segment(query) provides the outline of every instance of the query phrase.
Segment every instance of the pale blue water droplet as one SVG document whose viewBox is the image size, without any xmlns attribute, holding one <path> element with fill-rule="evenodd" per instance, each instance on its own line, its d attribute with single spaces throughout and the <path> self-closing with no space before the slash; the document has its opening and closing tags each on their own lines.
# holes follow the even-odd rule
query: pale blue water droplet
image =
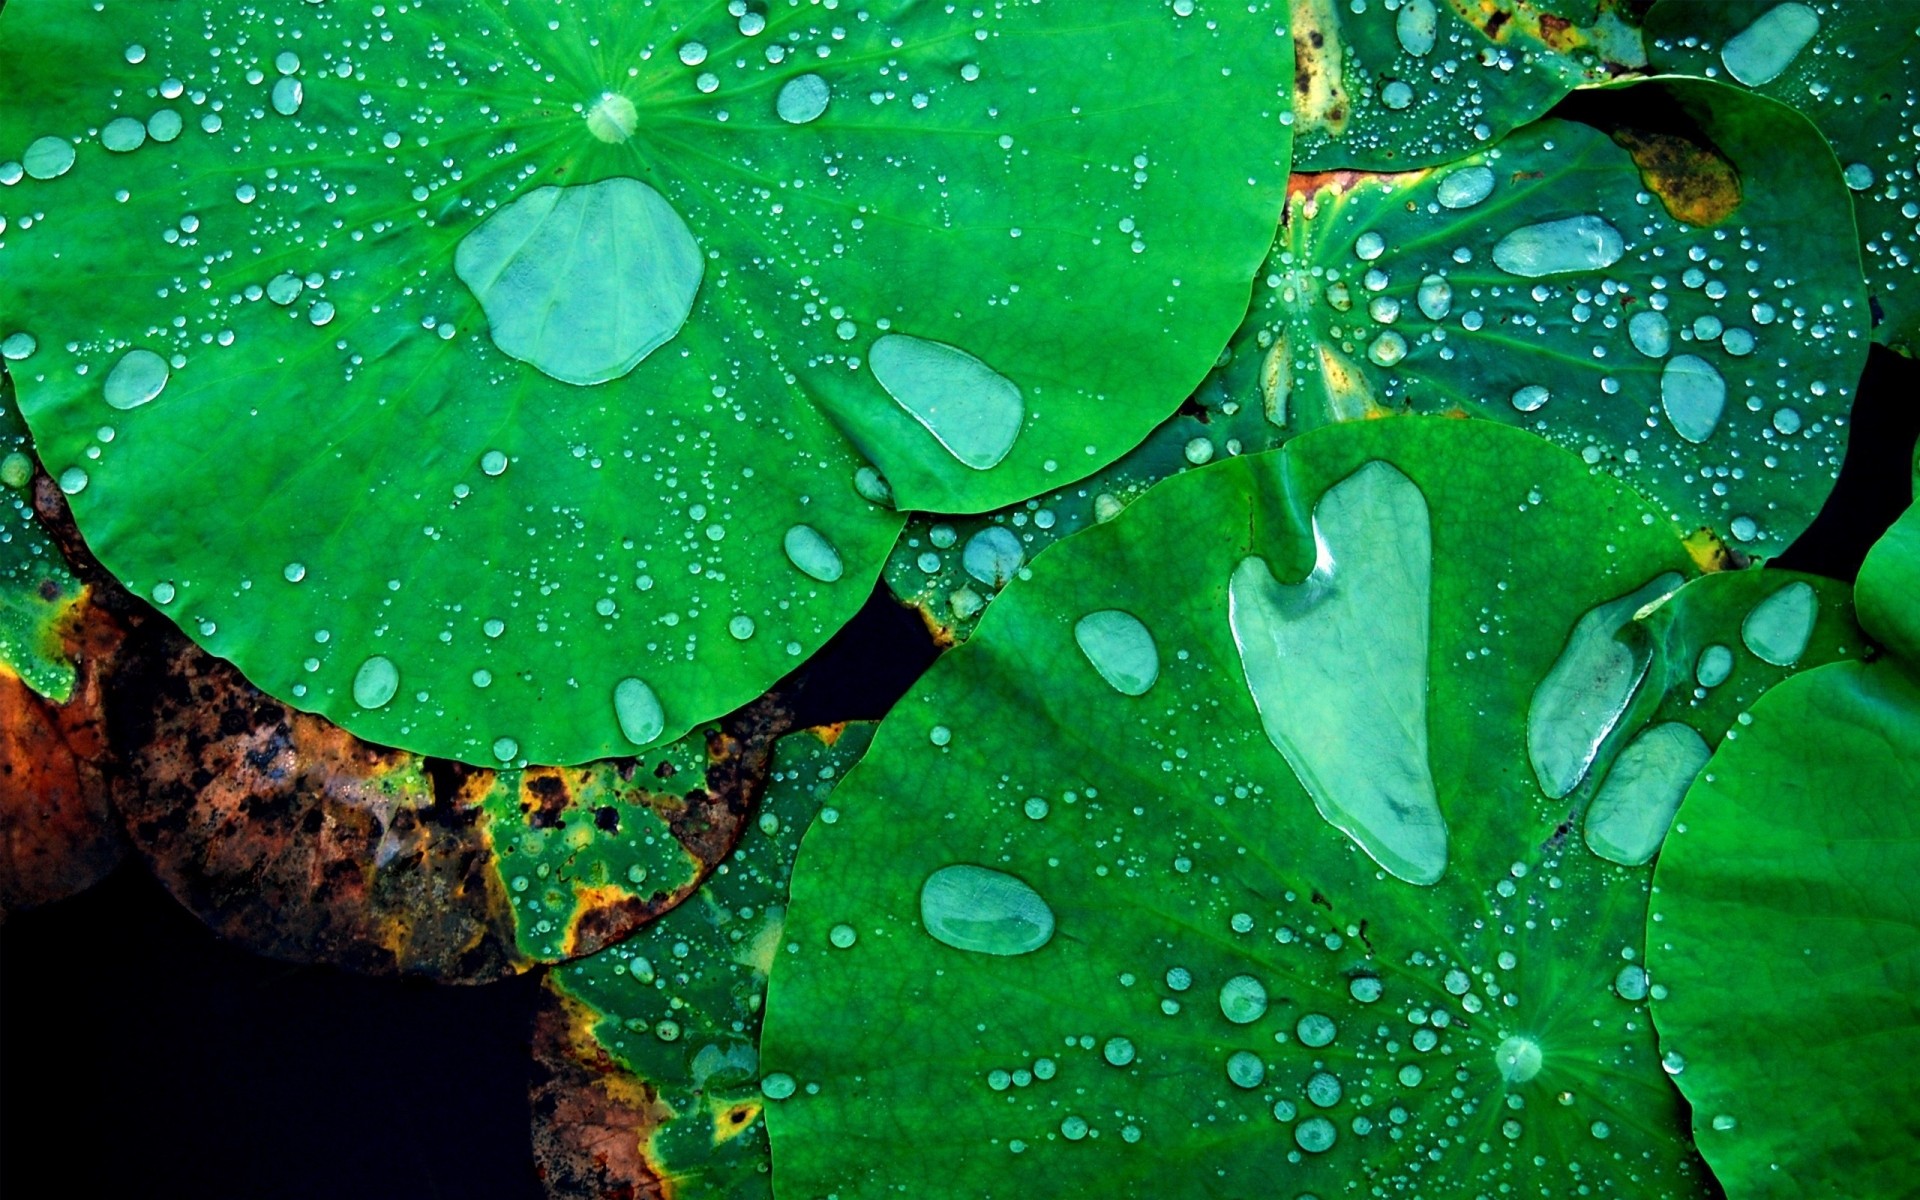
<svg viewBox="0 0 1920 1200">
<path fill-rule="evenodd" d="M 1256 1054 L 1246 1051 L 1237 1051 L 1228 1058 L 1226 1069 L 1230 1082 L 1241 1088 L 1250 1090 L 1259 1087 L 1265 1078 L 1265 1066 Z"/>
<path fill-rule="evenodd" d="M 996 956 L 1012 956 L 1030 953 L 1046 945 L 1053 935 L 1056 918 L 1044 899 L 1025 882 L 1008 873 L 968 864 L 958 864 L 936 870 L 923 885 L 920 897 L 921 920 L 928 933 L 940 942 L 957 949 Z"/>
<path fill-rule="evenodd" d="M 103 386 L 104 398 L 111 407 L 121 410 L 134 409 L 158 397 L 169 381 L 170 373 L 167 361 L 151 351 L 137 348 L 124 355 L 110 371 Z"/>
<path fill-rule="evenodd" d="M 1081 1141 L 1088 1135 L 1089 1129 L 1088 1122 L 1083 1118 L 1076 1115 L 1071 1115 L 1061 1120 L 1060 1131 L 1063 1137 L 1070 1141 Z"/>
<path fill-rule="evenodd" d="M 1397 365 L 1405 356 L 1409 347 L 1405 338 L 1396 331 L 1387 330 L 1380 333 L 1368 347 L 1368 356 L 1372 362 L 1383 367 Z"/>
<path fill-rule="evenodd" d="M 1452 288 L 1446 278 L 1436 273 L 1425 277 L 1421 282 L 1416 293 L 1416 303 L 1421 313 L 1431 320 L 1437 321 L 1446 317 L 1451 310 Z"/>
<path fill-rule="evenodd" d="M 148 138 L 147 126 L 136 118 L 120 117 L 109 122 L 101 131 L 101 143 L 108 151 L 116 153 L 129 153 L 139 148 Z"/>
<path fill-rule="evenodd" d="M 1309 1077 L 1305 1088 L 1307 1099 L 1316 1106 L 1322 1108 L 1331 1108 L 1339 1103 L 1344 1093 L 1344 1088 L 1339 1078 L 1330 1072 L 1320 1071 Z"/>
<path fill-rule="evenodd" d="M 51 180 L 66 174 L 74 164 L 77 156 L 74 146 L 62 138 L 47 136 L 37 139 L 29 145 L 22 157 L 21 164 L 27 175 L 37 180 Z"/>
<path fill-rule="evenodd" d="M 1028 798 L 1024 803 L 1023 811 L 1028 818 L 1036 821 L 1045 819 L 1050 811 L 1050 803 L 1045 799 L 1037 796 Z"/>
<path fill-rule="evenodd" d="M 1494 172 L 1488 167 L 1477 165 L 1456 169 L 1442 179 L 1436 187 L 1436 198 L 1443 207 L 1454 210 L 1470 208 L 1482 202 L 1491 194 L 1496 182 Z"/>
<path fill-rule="evenodd" d="M 1866 164 L 1857 162 L 1847 165 L 1843 172 L 1843 179 L 1850 189 L 1857 192 L 1865 191 L 1873 186 L 1875 179 L 1873 169 Z"/>
<path fill-rule="evenodd" d="M 156 141 L 163 144 L 172 142 L 180 136 L 184 127 L 184 120 L 177 111 L 170 109 L 160 109 L 151 116 L 147 123 L 148 134 Z"/>
<path fill-rule="evenodd" d="M 1385 238 L 1377 232 L 1368 231 L 1358 235 L 1353 248 L 1356 257 L 1364 261 L 1370 261 L 1378 258 L 1385 252 Z"/>
<path fill-rule="evenodd" d="M 648 745 L 658 739 L 664 730 L 665 718 L 663 707 L 653 689 L 644 681 L 636 677 L 629 677 L 618 681 L 613 692 L 613 705 L 617 723 L 623 736 L 627 741 L 640 746 Z"/>
<path fill-rule="evenodd" d="M 1730 675 L 1734 662 L 1733 652 L 1727 646 L 1715 643 L 1707 646 L 1699 654 L 1695 668 L 1695 679 L 1701 687 L 1714 687 L 1724 682 Z"/>
<path fill-rule="evenodd" d="M 304 100 L 304 88 L 299 79 L 284 77 L 276 81 L 271 91 L 271 105 L 277 113 L 283 116 L 293 116 L 299 112 Z"/>
<path fill-rule="evenodd" d="M 1438 17 L 1433 0 L 1407 0 L 1402 4 L 1396 19 L 1396 37 L 1407 54 L 1422 57 L 1431 52 L 1436 41 Z"/>
<path fill-rule="evenodd" d="M 984 471 L 998 464 L 1010 450 L 1026 417 L 1021 389 L 970 354 L 942 343 L 900 334 L 887 334 L 878 339 L 869 350 L 869 366 L 883 389 L 937 439 L 961 464 Z"/>
<path fill-rule="evenodd" d="M 1516 410 L 1523 412 L 1533 412 L 1544 406 L 1551 397 L 1549 390 L 1542 385 L 1527 385 L 1517 390 L 1512 394 L 1511 403 Z"/>
<path fill-rule="evenodd" d="M 1624 254 L 1624 240 L 1618 230 L 1599 216 L 1583 215 L 1524 226 L 1509 233 L 1496 244 L 1492 252 L 1494 263 L 1507 273 L 1527 278 L 1537 278 L 1560 273 L 1602 270 L 1616 263 Z"/>
<path fill-rule="evenodd" d="M 283 568 L 283 578 L 290 583 L 299 583 L 306 577 L 307 569 L 304 564 L 296 561 L 287 563 Z"/>
<path fill-rule="evenodd" d="M 1316 566 L 1301 584 L 1282 585 L 1258 555 L 1241 559 L 1229 582 L 1229 621 L 1248 687 L 1269 739 L 1282 754 L 1321 814 L 1391 873 L 1411 883 L 1433 884 L 1446 870 L 1447 838 L 1428 759 L 1426 707 L 1432 540 L 1427 505 L 1416 484 L 1390 465 L 1375 460 L 1329 489 L 1313 509 Z"/>
<path fill-rule="evenodd" d="M 1663 841 L 1684 794 L 1712 753 L 1698 733 L 1680 722 L 1664 722 L 1642 731 L 1620 752 L 1584 818 L 1584 835 L 1589 848 L 1601 857 L 1626 866 L 1637 866 L 1650 860 Z"/>
<path fill-rule="evenodd" d="M 894 496 L 890 485 L 883 475 L 871 466 L 862 466 L 855 471 L 854 486 L 858 495 L 872 503 L 889 508 L 893 508 Z"/>
<path fill-rule="evenodd" d="M 175 585 L 167 581 L 160 581 L 154 585 L 150 591 L 150 595 L 154 602 L 164 606 L 172 603 L 176 596 L 177 592 Z"/>
<path fill-rule="evenodd" d="M 1415 98 L 1412 86 L 1402 80 L 1389 80 L 1382 88 L 1380 93 L 1382 102 L 1388 109 L 1399 110 L 1409 107 Z"/>
<path fill-rule="evenodd" d="M 22 361 L 32 356 L 38 348 L 37 339 L 31 334 L 24 331 L 17 331 L 0 340 L 0 357 L 8 361 Z"/>
<path fill-rule="evenodd" d="M 781 88 L 776 98 L 776 112 L 781 120 L 796 125 L 809 123 L 822 115 L 830 103 L 830 91 L 826 80 L 818 74 L 808 73 L 789 79 Z"/>
<path fill-rule="evenodd" d="M 1313 1117 L 1298 1124 L 1293 1131 L 1296 1144 L 1307 1153 L 1324 1153 L 1333 1147 L 1337 1139 L 1337 1130 L 1332 1122 L 1322 1117 Z"/>
<path fill-rule="evenodd" d="M 1111 1037 L 1103 1045 L 1103 1056 L 1109 1064 L 1118 1067 L 1127 1066 L 1135 1060 L 1137 1050 L 1129 1038 L 1122 1037 Z"/>
<path fill-rule="evenodd" d="M 90 481 L 88 473 L 82 467 L 72 466 L 63 470 L 58 477 L 58 486 L 66 495 L 76 495 L 85 490 Z"/>
<path fill-rule="evenodd" d="M 510 737 L 503 736 L 495 739 L 492 745 L 492 752 L 496 760 L 503 762 L 510 762 L 519 755 L 519 746 L 516 740 Z"/>
<path fill-rule="evenodd" d="M 1617 995 L 1626 1000 L 1636 1002 L 1645 998 L 1649 991 L 1647 972 L 1637 964 L 1628 964 L 1619 970 L 1614 978 L 1613 988 Z"/>
<path fill-rule="evenodd" d="M 381 708 L 392 700 L 398 689 L 400 676 L 397 666 L 385 656 L 375 655 L 366 659 L 359 667 L 352 682 L 351 691 L 355 703 L 362 708 L 371 710 Z"/>
<path fill-rule="evenodd" d="M 1378 1000 L 1383 993 L 1383 984 L 1379 978 L 1372 976 L 1358 976 L 1349 981 L 1349 994 L 1359 1003 L 1372 1003 Z"/>
<path fill-rule="evenodd" d="M 1660 386 L 1662 407 L 1675 431 L 1690 443 L 1703 443 L 1711 437 L 1724 410 L 1727 390 L 1724 378 L 1709 362 L 1695 355 L 1678 355 L 1668 361 L 1662 371 Z"/>
<path fill-rule="evenodd" d="M 1727 41 L 1721 52 L 1722 63 L 1736 80 L 1749 86 L 1759 86 L 1771 81 L 1784 72 L 1819 31 L 1820 19 L 1815 10 L 1802 3 L 1782 3 L 1769 10 Z"/>
<path fill-rule="evenodd" d="M 1110 609 L 1093 612 L 1081 618 L 1074 627 L 1075 640 L 1085 657 L 1108 684 L 1124 695 L 1141 696 L 1151 689 L 1158 677 L 1160 662 L 1156 644 L 1150 630 L 1137 618 L 1122 610 Z"/>
<path fill-rule="evenodd" d="M 696 41 L 688 41 L 679 47 L 677 53 L 679 60 L 686 66 L 698 66 L 705 62 L 708 55 L 708 50 L 704 43 Z"/>
<path fill-rule="evenodd" d="M 831 583 L 841 579 L 844 569 L 842 560 L 837 550 L 827 538 L 809 525 L 797 524 L 787 530 L 783 539 L 783 549 L 790 562 L 805 575 L 822 582 Z"/>
<path fill-rule="evenodd" d="M 761 1091 L 766 1098 L 777 1101 L 789 1098 L 797 1091 L 797 1083 L 793 1076 L 777 1072 L 767 1075 L 761 1082 Z"/>
<path fill-rule="evenodd" d="M 965 571 L 976 580 L 997 588 L 1005 586 L 1023 566 L 1025 554 L 1018 537 L 1005 527 L 994 525 L 982 529 L 969 538 L 963 551 L 962 561 Z"/>
<path fill-rule="evenodd" d="M 1775 591 L 1757 603 L 1742 622 L 1742 639 L 1749 650 L 1764 661 L 1776 666 L 1793 666 L 1804 654 L 1817 618 L 1818 598 L 1812 586 L 1803 581 L 1795 581 Z"/>
<path fill-rule="evenodd" d="M 858 941 L 857 931 L 849 924 L 841 923 L 832 927 L 829 932 L 829 943 L 837 949 L 849 949 Z"/>
<path fill-rule="evenodd" d="M 1629 319 L 1628 328 L 1630 343 L 1644 356 L 1655 358 L 1663 357 L 1668 353 L 1671 343 L 1671 333 L 1669 321 L 1662 312 L 1646 310 L 1635 314 Z"/>
<path fill-rule="evenodd" d="M 752 618 L 744 614 L 737 614 L 729 620 L 728 628 L 730 635 L 737 640 L 744 641 L 752 637 L 756 629 L 756 624 Z"/>
<path fill-rule="evenodd" d="M 1243 1025 L 1256 1021 L 1266 1013 L 1269 1005 L 1268 993 L 1263 983 L 1252 975 L 1239 975 L 1229 979 L 1221 986 L 1218 996 L 1218 1005 L 1224 1017 L 1234 1024 Z"/>
<path fill-rule="evenodd" d="M 1307 1013 L 1296 1022 L 1295 1033 L 1302 1044 L 1314 1048 L 1320 1048 L 1332 1043 L 1337 1035 L 1337 1024 L 1328 1016 L 1318 1013 Z"/>
<path fill-rule="evenodd" d="M 704 260 L 689 228 L 662 195 L 637 179 L 615 178 L 583 186 L 538 188 L 499 209 L 459 241 L 454 270 L 482 304 L 493 342 L 501 351 L 563 382 L 585 386 L 619 378 L 679 332 L 691 310 L 704 273 Z"/>
<path fill-rule="evenodd" d="M 597 140 L 614 145 L 623 144 L 630 140 L 639 125 L 639 112 L 632 100 L 620 94 L 609 92 L 599 98 L 585 116 L 589 131 Z"/>
<path fill-rule="evenodd" d="M 1645 606 L 1672 593 L 1683 582 L 1680 574 L 1669 572 L 1628 594 L 1597 606 L 1580 617 L 1556 661 L 1532 695 L 1527 718 L 1528 755 L 1542 790 L 1555 800 L 1570 793 L 1592 767 L 1601 747 L 1626 711 L 1646 674 L 1653 654 L 1646 633 L 1632 618 Z"/>
<path fill-rule="evenodd" d="M 1543 1051 L 1539 1044 L 1531 1038 L 1519 1035 L 1505 1037 L 1496 1049 L 1494 1054 L 1496 1065 L 1503 1079 L 1510 1083 L 1523 1083 L 1532 1079 L 1539 1073 L 1544 1061 Z"/>
</svg>

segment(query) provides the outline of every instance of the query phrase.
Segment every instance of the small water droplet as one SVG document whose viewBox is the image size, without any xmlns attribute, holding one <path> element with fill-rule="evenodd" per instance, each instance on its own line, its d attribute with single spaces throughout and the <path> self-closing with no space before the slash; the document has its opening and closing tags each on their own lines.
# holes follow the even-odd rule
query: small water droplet
<svg viewBox="0 0 1920 1200">
<path fill-rule="evenodd" d="M 829 932 L 829 943 L 836 948 L 845 949 L 852 947 L 857 942 L 857 931 L 849 924 L 841 923 L 833 926 Z"/>
<path fill-rule="evenodd" d="M 82 467 L 72 466 L 63 470 L 58 477 L 57 482 L 63 494 L 76 495 L 85 490 L 90 481 L 88 473 Z"/>
<path fill-rule="evenodd" d="M 1723 683 L 1730 676 L 1734 662 L 1734 655 L 1729 647 L 1717 643 L 1706 646 L 1699 654 L 1695 668 L 1696 681 L 1700 686 L 1711 688 Z"/>
<path fill-rule="evenodd" d="M 769 1099 L 777 1101 L 789 1098 L 796 1093 L 797 1085 L 793 1076 L 777 1072 L 767 1075 L 761 1082 L 761 1093 Z"/>
<path fill-rule="evenodd" d="M 1135 1045 L 1126 1037 L 1111 1037 L 1103 1045 L 1103 1056 L 1109 1064 L 1118 1067 L 1127 1066 L 1135 1060 L 1136 1052 Z"/>
<path fill-rule="evenodd" d="M 66 174 L 74 164 L 77 154 L 72 144 L 59 137 L 47 136 L 36 139 L 30 144 L 21 159 L 21 165 L 28 176 L 37 180 L 51 180 Z"/>
<path fill-rule="evenodd" d="M 1296 1023 L 1295 1034 L 1302 1044 L 1314 1048 L 1323 1047 L 1333 1042 L 1337 1035 L 1337 1025 L 1328 1015 L 1317 1013 L 1310 1013 L 1301 1017 Z"/>
<path fill-rule="evenodd" d="M 128 117 L 119 117 L 109 122 L 101 131 L 101 143 L 108 151 L 116 153 L 129 153 L 136 150 L 146 142 L 148 135 L 147 127 L 142 121 Z"/>
<path fill-rule="evenodd" d="M 510 762 L 519 755 L 519 746 L 516 740 L 510 737 L 501 736 L 492 743 L 492 752 L 496 760 L 503 762 Z"/>
<path fill-rule="evenodd" d="M 1407 0 L 1401 6 L 1396 19 L 1396 36 L 1405 53 L 1422 58 L 1431 52 L 1436 41 L 1438 21 L 1434 0 Z"/>
<path fill-rule="evenodd" d="M 1533 412 L 1544 406 L 1551 397 L 1549 390 L 1542 385 L 1527 385 L 1512 393 L 1511 402 L 1514 408 L 1521 412 Z"/>
<path fill-rule="evenodd" d="M 1538 1043 L 1531 1038 L 1519 1035 L 1507 1036 L 1494 1051 L 1496 1065 L 1503 1079 L 1510 1083 L 1524 1083 L 1534 1078 L 1542 1068 L 1544 1057 L 1542 1049 Z"/>
<path fill-rule="evenodd" d="M 1256 1021 L 1266 1013 L 1269 1005 L 1268 993 L 1263 983 L 1253 976 L 1244 974 L 1230 978 L 1221 986 L 1218 996 L 1219 1007 L 1224 1017 L 1233 1024 L 1244 1025 Z"/>
<path fill-rule="evenodd" d="M 1645 356 L 1652 358 L 1664 357 L 1668 353 L 1671 343 L 1671 334 L 1669 320 L 1662 312 L 1648 310 L 1635 313 L 1628 321 L 1629 340 L 1636 350 Z"/>
<path fill-rule="evenodd" d="M 1259 1087 L 1265 1078 L 1265 1066 L 1256 1054 L 1244 1050 L 1233 1053 L 1227 1060 L 1226 1068 L 1229 1080 L 1236 1086 L 1249 1090 Z"/>
<path fill-rule="evenodd" d="M 1309 1153 L 1323 1153 L 1331 1149 L 1337 1140 L 1337 1130 L 1332 1122 L 1322 1117 L 1314 1117 L 1299 1123 L 1295 1128 L 1294 1135 L 1297 1146 Z"/>
<path fill-rule="evenodd" d="M 304 89 L 299 79 L 284 77 L 276 81 L 271 93 L 271 104 L 275 111 L 283 116 L 294 116 L 299 112 L 304 100 Z"/>
</svg>

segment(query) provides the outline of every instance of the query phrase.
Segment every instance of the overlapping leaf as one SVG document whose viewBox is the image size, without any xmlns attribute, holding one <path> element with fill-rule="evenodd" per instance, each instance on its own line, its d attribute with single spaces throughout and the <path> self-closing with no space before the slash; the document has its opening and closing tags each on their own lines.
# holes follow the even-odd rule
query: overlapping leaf
<svg viewBox="0 0 1920 1200">
<path fill-rule="evenodd" d="M 18 412 L 11 377 L 0 368 L 0 669 L 12 673 L 40 695 L 61 703 L 69 699 L 74 681 L 74 667 L 63 651 L 58 628 L 82 597 L 83 589 L 34 516 L 30 491 L 35 467 L 28 431 Z"/>
</svg>

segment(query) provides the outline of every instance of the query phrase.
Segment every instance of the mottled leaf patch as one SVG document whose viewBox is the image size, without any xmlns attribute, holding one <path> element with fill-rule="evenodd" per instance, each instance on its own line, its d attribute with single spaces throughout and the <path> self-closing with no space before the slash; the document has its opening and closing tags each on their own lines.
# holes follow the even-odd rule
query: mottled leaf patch
<svg viewBox="0 0 1920 1200">
<path fill-rule="evenodd" d="M 36 693 L 57 703 L 67 703 L 74 685 L 74 666 L 62 647 L 62 625 L 73 622 L 84 591 L 35 518 L 32 499 L 36 463 L 28 430 L 18 411 L 12 377 L 0 363 L 0 675 L 16 679 Z M 0 355 L 8 344 L 0 341 Z"/>
</svg>

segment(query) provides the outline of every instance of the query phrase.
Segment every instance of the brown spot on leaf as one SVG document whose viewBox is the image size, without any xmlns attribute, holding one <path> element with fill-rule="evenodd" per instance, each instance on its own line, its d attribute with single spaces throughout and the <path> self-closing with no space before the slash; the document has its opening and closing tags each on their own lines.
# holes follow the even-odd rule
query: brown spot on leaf
<svg viewBox="0 0 1920 1200">
<path fill-rule="evenodd" d="M 667 1200 L 670 1191 L 647 1154 L 647 1144 L 655 1129 L 672 1115 L 650 1087 L 617 1064 L 593 1037 L 594 1013 L 578 1002 L 557 994 L 550 985 L 535 1018 L 530 1096 L 532 1144 L 536 1168 L 549 1196 L 581 1200 Z"/>
<path fill-rule="evenodd" d="M 1612 139 L 1630 153 L 1648 190 L 1658 197 L 1673 218 L 1699 228 L 1721 223 L 1739 207 L 1742 197 L 1742 181 L 1732 162 L 1703 134 L 1689 134 L 1621 127 L 1610 131 Z"/>
</svg>

